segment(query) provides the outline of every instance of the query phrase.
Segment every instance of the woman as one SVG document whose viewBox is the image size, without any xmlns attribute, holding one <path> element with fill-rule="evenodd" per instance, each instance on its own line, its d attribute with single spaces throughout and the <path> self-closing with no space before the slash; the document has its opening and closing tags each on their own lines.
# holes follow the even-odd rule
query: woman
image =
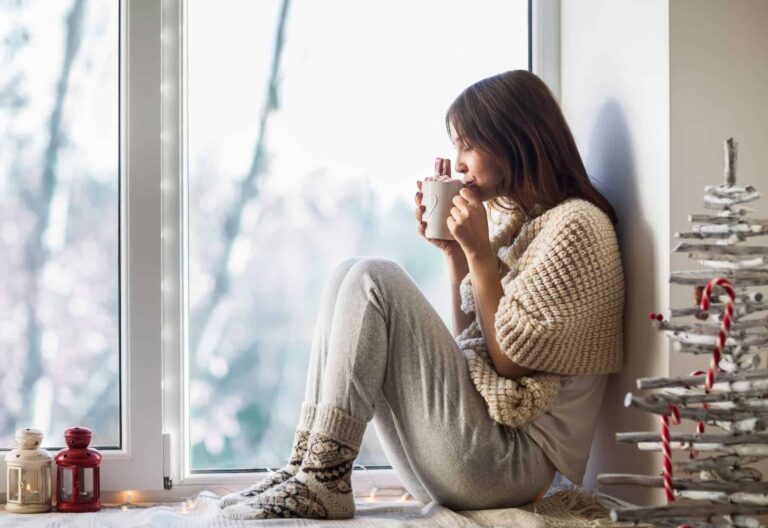
<svg viewBox="0 0 768 528">
<path fill-rule="evenodd" d="M 544 495 L 557 471 L 578 484 L 582 480 L 607 373 L 618 371 L 622 363 L 623 274 L 613 225 L 617 220 L 611 205 L 590 183 L 571 134 L 556 101 L 542 81 L 528 71 L 511 71 L 482 80 L 463 91 L 448 109 L 445 126 L 457 150 L 455 166 L 466 182 L 446 222 L 455 241 L 430 240 L 445 256 L 451 277 L 454 331 L 453 335 L 404 269 L 390 259 L 352 258 L 339 265 L 326 285 L 312 347 L 306 393 L 289 463 L 281 470 L 248 489 L 224 497 L 220 502 L 227 516 L 241 519 L 283 517 L 338 519 L 354 517 L 355 509 L 351 485 L 352 468 L 367 423 L 372 419 L 387 457 L 410 493 L 424 503 L 435 501 L 457 510 L 511 507 L 531 502 Z M 415 208 L 420 234 L 425 234 L 419 181 Z"/>
</svg>

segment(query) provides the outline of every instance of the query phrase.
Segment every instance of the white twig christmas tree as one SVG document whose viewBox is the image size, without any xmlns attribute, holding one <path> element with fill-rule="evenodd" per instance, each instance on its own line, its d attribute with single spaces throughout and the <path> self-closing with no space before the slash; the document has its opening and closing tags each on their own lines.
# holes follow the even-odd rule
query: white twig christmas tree
<svg viewBox="0 0 768 528">
<path fill-rule="evenodd" d="M 695 306 L 670 309 L 668 320 L 659 314 L 650 314 L 655 326 L 666 334 L 675 353 L 702 355 L 702 369 L 686 377 L 638 379 L 638 389 L 657 389 L 646 395 L 627 394 L 625 405 L 661 416 L 660 432 L 617 433 L 617 441 L 637 444 L 640 450 L 662 450 L 664 462 L 660 476 L 604 474 L 597 477 L 600 484 L 625 484 L 665 488 L 667 504 L 662 506 L 616 509 L 611 511 L 612 520 L 661 526 L 699 528 L 728 526 L 756 528 L 762 526 L 756 516 L 768 514 L 768 484 L 759 470 L 749 466 L 768 456 L 768 369 L 760 368 L 760 353 L 768 350 L 768 304 L 755 288 L 768 285 L 768 247 L 750 244 L 753 237 L 768 236 L 768 219 L 751 218 L 752 209 L 745 205 L 761 198 L 756 188 L 736 185 L 736 144 L 729 138 L 725 143 L 725 184 L 705 186 L 704 207 L 711 213 L 689 215 L 692 231 L 674 234 L 683 241 L 672 250 L 685 253 L 698 262 L 698 270 L 671 272 L 671 284 L 693 287 Z M 670 427 L 682 419 L 695 420 L 698 426 L 695 433 L 670 433 Z M 672 464 L 672 450 L 687 450 L 689 459 Z"/>
</svg>

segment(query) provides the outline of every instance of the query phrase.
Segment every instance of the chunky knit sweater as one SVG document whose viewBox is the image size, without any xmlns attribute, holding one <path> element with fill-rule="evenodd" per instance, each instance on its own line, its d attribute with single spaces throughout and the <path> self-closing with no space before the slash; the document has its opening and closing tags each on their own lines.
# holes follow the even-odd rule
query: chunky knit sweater
<svg viewBox="0 0 768 528">
<path fill-rule="evenodd" d="M 520 214 L 490 211 L 490 240 L 495 254 L 504 292 L 495 317 L 496 337 L 504 354 L 517 364 L 538 372 L 513 380 L 499 376 L 495 371 L 477 317 L 456 339 L 466 358 L 471 378 L 488 406 L 490 416 L 497 422 L 514 427 L 527 422 L 546 411 L 553 403 L 559 389 L 562 375 L 604 374 L 619 370 L 623 362 L 623 340 L 622 323 L 624 296 L 624 282 L 620 255 L 613 225 L 608 216 L 592 203 L 582 199 L 570 198 L 529 220 L 524 220 Z M 467 314 L 476 312 L 470 277 L 467 273 L 460 284 L 461 308 Z"/>
</svg>

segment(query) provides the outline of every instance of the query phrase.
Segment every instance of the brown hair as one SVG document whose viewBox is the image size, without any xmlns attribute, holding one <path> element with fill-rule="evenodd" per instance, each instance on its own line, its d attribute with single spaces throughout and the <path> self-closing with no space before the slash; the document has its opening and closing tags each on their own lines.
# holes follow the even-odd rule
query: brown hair
<svg viewBox="0 0 768 528">
<path fill-rule="evenodd" d="M 496 189 L 498 197 L 490 200 L 491 207 L 504 210 L 520 209 L 527 217 L 531 217 L 558 204 L 567 198 L 576 197 L 590 201 L 608 215 L 614 224 L 619 222 L 611 203 L 594 187 L 588 176 L 569 127 L 556 100 L 546 85 L 540 78 L 526 70 L 516 70 L 502 73 L 482 80 L 466 88 L 453 102 L 446 113 L 445 124 L 450 137 L 450 124 L 454 125 L 459 141 L 488 155 L 503 175 Z"/>
</svg>

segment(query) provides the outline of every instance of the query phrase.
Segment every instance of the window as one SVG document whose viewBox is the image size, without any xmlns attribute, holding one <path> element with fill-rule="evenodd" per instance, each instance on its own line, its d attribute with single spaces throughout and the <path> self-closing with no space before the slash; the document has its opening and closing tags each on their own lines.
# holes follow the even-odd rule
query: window
<svg viewBox="0 0 768 528">
<path fill-rule="evenodd" d="M 72 0 L 53 4 L 39 0 L 0 1 L 0 248 L 0 358 L 5 366 L 0 372 L 0 450 L 12 449 L 15 428 L 26 426 L 41 428 L 48 448 L 63 447 L 64 429 L 80 425 L 93 429 L 93 446 L 102 449 L 103 490 L 158 489 L 163 483 L 161 360 L 160 147 L 160 6 L 152 3 Z M 1 478 L 0 492 L 6 492 L 6 479 Z M 0 473 L 5 473 L 4 457 L 0 456 Z"/>
<path fill-rule="evenodd" d="M 4 366 L 0 371 L 0 448 L 14 448 L 14 431 L 21 427 L 41 428 L 47 446 L 64 446 L 64 430 L 76 423 L 93 429 L 93 444 L 105 449 L 121 447 L 120 355 L 119 176 L 119 3 L 74 1 L 50 3 L 42 0 L 0 3 L 0 218 L 0 361 Z"/>
<path fill-rule="evenodd" d="M 225 7 L 201 0 L 150 2 L 0 1 L 0 251 L 0 359 L 6 367 L 0 373 L 0 450 L 13 447 L 13 431 L 22 425 L 42 428 L 49 447 L 62 446 L 63 429 L 78 425 L 90 427 L 103 454 L 101 488 L 104 500 L 123 500 L 119 490 L 157 490 L 172 483 L 183 497 L 199 485 L 249 483 L 257 472 L 285 464 L 304 391 L 307 359 L 322 286 L 334 264 L 348 255 L 380 255 L 400 261 L 450 325 L 450 303 L 440 254 L 418 238 L 412 216 L 415 181 L 430 173 L 434 156 L 454 156 L 443 126 L 444 111 L 461 89 L 484 76 L 529 65 L 529 2 L 493 0 L 480 9 L 465 2 L 414 2 L 295 1 L 229 2 Z M 357 463 L 376 470 L 378 484 L 393 481 L 373 428 L 369 428 Z M 265 107 L 271 80 L 275 104 Z"/>
<path fill-rule="evenodd" d="M 478 79 L 509 69 L 528 68 L 528 2 L 499 0 L 474 8 L 465 2 L 357 2 L 353 0 L 293 1 L 232 2 L 224 9 L 209 2 L 190 0 L 187 5 L 187 54 L 188 272 L 189 445 L 191 471 L 281 467 L 287 460 L 304 391 L 308 356 L 323 283 L 335 264 L 349 255 L 379 255 L 399 261 L 411 274 L 450 326 L 451 322 L 448 281 L 439 252 L 418 238 L 412 210 L 415 181 L 431 173 L 434 156 L 453 157 L 443 122 L 445 110 L 462 89 Z M 389 466 L 372 427 L 368 428 L 357 463 L 366 466 Z"/>
</svg>

